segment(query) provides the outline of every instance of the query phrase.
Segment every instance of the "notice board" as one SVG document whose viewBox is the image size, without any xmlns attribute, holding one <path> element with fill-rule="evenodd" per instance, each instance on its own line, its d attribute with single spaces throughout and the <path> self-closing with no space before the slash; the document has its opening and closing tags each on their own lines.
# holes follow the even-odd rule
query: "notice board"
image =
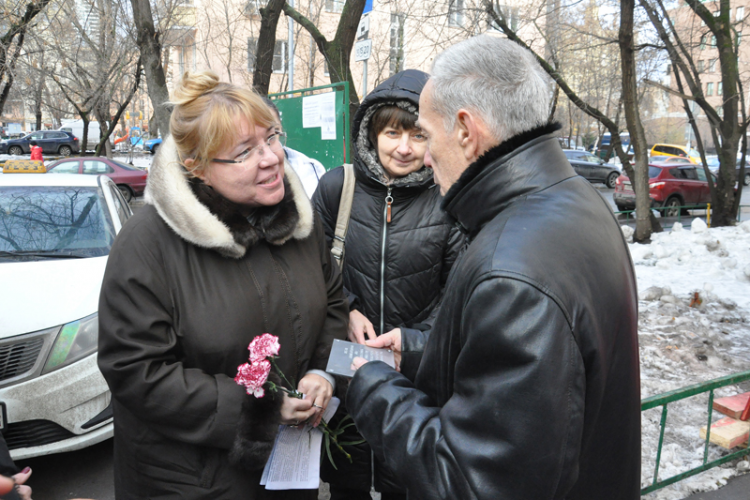
<svg viewBox="0 0 750 500">
<path fill-rule="evenodd" d="M 327 171 L 350 161 L 349 145 L 350 141 L 349 118 L 349 96 L 348 81 L 329 85 L 269 95 L 278 108 L 281 116 L 282 126 L 287 135 L 287 146 L 321 162 Z"/>
</svg>

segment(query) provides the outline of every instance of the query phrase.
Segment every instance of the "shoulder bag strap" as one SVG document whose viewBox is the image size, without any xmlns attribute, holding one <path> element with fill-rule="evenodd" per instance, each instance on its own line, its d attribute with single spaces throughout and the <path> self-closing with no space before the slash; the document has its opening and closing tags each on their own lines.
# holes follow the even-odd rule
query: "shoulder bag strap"
<svg viewBox="0 0 750 500">
<path fill-rule="evenodd" d="M 344 245 L 351 213 L 355 183 L 355 177 L 353 169 L 353 164 L 344 164 L 344 181 L 342 189 L 336 225 L 331 252 L 333 257 L 338 263 L 340 267 L 343 267 L 344 251 Z"/>
</svg>

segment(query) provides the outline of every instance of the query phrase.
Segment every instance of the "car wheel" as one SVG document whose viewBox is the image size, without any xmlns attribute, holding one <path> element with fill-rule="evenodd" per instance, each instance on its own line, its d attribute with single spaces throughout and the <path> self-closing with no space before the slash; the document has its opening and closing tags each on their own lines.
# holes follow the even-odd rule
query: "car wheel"
<svg viewBox="0 0 750 500">
<path fill-rule="evenodd" d="M 155 155 L 157 152 L 157 148 L 158 150 L 159 145 L 154 145 L 151 149 L 151 153 Z"/>
<path fill-rule="evenodd" d="M 24 154 L 23 153 L 23 149 L 19 146 L 11 146 L 8 151 L 9 154 L 12 155 L 16 156 Z"/>
<path fill-rule="evenodd" d="M 61 156 L 69 156 L 72 154 L 72 150 L 70 146 L 64 145 L 60 147 L 58 151 Z"/>
<path fill-rule="evenodd" d="M 129 202 L 133 199 L 133 193 L 129 187 L 125 185 L 118 185 L 118 188 L 126 201 Z"/>
<path fill-rule="evenodd" d="M 663 217 L 677 217 L 680 213 L 680 208 L 681 202 L 678 197 L 669 197 L 664 204 Z"/>
<path fill-rule="evenodd" d="M 750 173 L 746 173 L 744 177 L 743 185 L 748 186 L 750 185 Z"/>
<path fill-rule="evenodd" d="M 616 187 L 616 181 L 620 174 L 616 172 L 612 172 L 607 178 L 605 183 L 608 188 L 613 189 Z"/>
</svg>

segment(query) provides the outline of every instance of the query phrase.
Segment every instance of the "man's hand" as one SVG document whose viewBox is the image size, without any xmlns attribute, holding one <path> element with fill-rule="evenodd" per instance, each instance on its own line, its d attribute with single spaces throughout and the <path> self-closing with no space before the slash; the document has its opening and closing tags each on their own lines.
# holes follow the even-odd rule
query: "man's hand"
<svg viewBox="0 0 750 500">
<path fill-rule="evenodd" d="M 400 366 L 402 349 L 401 342 L 401 328 L 396 328 L 374 339 L 364 342 L 368 346 L 378 348 L 390 348 L 393 352 L 397 371 L 400 371 Z"/>
<path fill-rule="evenodd" d="M 307 373 L 300 381 L 296 390 L 306 395 L 305 399 L 312 401 L 313 408 L 316 412 L 311 422 L 314 428 L 318 426 L 325 410 L 329 403 L 333 394 L 333 389 L 329 381 L 319 375 L 312 373 Z"/>
<path fill-rule="evenodd" d="M 349 312 L 349 320 L 348 337 L 351 342 L 361 344 L 365 344 L 366 339 L 374 339 L 377 337 L 372 323 L 361 313 L 355 309 Z"/>
</svg>

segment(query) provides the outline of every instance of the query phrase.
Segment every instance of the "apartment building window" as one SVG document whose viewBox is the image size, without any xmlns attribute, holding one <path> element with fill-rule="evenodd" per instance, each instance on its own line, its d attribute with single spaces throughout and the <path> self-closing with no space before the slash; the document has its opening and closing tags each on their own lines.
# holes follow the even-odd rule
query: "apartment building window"
<svg viewBox="0 0 750 500">
<path fill-rule="evenodd" d="M 707 82 L 706 95 L 709 96 L 713 96 L 714 84 L 713 82 L 709 82 L 708 84 Z"/>
<path fill-rule="evenodd" d="M 404 40 L 405 22 L 406 18 L 405 14 L 396 13 L 391 15 L 390 30 L 390 51 L 389 55 L 390 69 L 390 74 L 392 75 L 404 69 Z"/>
<path fill-rule="evenodd" d="M 274 73 L 284 73 L 286 70 L 287 53 L 288 53 L 287 45 L 287 41 L 283 40 L 277 40 L 275 44 L 273 58 L 272 69 Z"/>
<path fill-rule="evenodd" d="M 718 96 L 722 96 L 723 94 L 723 82 L 718 82 L 717 85 L 717 94 Z"/>
<path fill-rule="evenodd" d="M 260 9 L 266 6 L 268 0 L 247 0 L 244 9 L 244 14 L 248 16 L 260 16 Z"/>
<path fill-rule="evenodd" d="M 324 62 L 324 76 L 328 77 L 330 74 L 329 70 L 328 63 L 325 59 Z"/>
<path fill-rule="evenodd" d="M 709 67 L 708 71 L 711 72 L 715 72 L 716 70 L 716 65 L 717 59 L 711 59 L 709 62 Z"/>
<path fill-rule="evenodd" d="M 704 35 L 701 37 L 700 44 L 700 50 L 705 50 L 707 41 L 708 35 Z"/>
<path fill-rule="evenodd" d="M 737 7 L 736 10 L 736 22 L 742 22 L 744 19 L 744 7 Z"/>
<path fill-rule="evenodd" d="M 464 22 L 464 17 L 465 9 L 464 0 L 449 0 L 449 26 L 463 26 Z"/>
<path fill-rule="evenodd" d="M 519 11 L 518 7 L 513 7 L 505 5 L 499 5 L 498 17 L 504 20 L 511 30 L 516 31 L 519 23 Z M 493 17 L 490 16 L 489 23 L 489 29 L 492 31 L 501 31 L 499 26 L 495 21 Z"/>
<path fill-rule="evenodd" d="M 286 71 L 287 53 L 287 40 L 277 40 L 275 43 L 272 66 L 272 71 L 275 73 L 283 73 Z M 257 47 L 257 39 L 253 38 L 248 38 L 248 71 L 252 73 L 255 69 Z"/>
<path fill-rule="evenodd" d="M 325 12 L 334 12 L 338 13 L 342 12 L 344 4 L 345 4 L 345 0 L 325 0 Z"/>
<path fill-rule="evenodd" d="M 699 60 L 698 62 L 697 69 L 699 73 L 703 73 L 704 71 L 704 60 Z"/>
<path fill-rule="evenodd" d="M 742 37 L 742 33 L 740 32 L 737 33 L 736 41 L 736 45 L 738 48 L 741 42 Z"/>
<path fill-rule="evenodd" d="M 257 49 L 257 39 L 253 38 L 248 38 L 247 54 L 248 62 L 248 72 L 254 72 L 255 66 L 256 57 Z"/>
<path fill-rule="evenodd" d="M 711 38 L 711 47 L 715 47 L 717 46 L 716 39 L 715 35 L 712 35 Z"/>
</svg>

